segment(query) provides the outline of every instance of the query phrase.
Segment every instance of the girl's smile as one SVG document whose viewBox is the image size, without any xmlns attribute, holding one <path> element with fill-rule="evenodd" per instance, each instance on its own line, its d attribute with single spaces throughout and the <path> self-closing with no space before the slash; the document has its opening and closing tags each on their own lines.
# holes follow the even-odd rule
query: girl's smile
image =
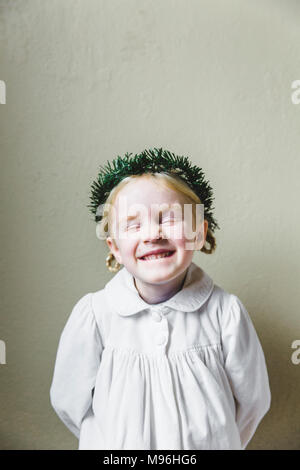
<svg viewBox="0 0 300 470">
<path fill-rule="evenodd" d="M 169 251 L 165 249 L 155 249 L 157 250 L 153 250 L 142 256 L 137 259 L 142 260 L 148 260 L 146 261 L 157 260 L 167 258 L 169 258 L 173 256 L 175 252 L 175 250 L 171 250 Z"/>
</svg>

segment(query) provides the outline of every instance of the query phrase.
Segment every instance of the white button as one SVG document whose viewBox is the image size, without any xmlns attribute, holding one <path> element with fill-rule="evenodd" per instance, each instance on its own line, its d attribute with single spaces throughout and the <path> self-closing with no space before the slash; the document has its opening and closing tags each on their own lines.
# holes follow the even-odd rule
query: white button
<svg viewBox="0 0 300 470">
<path fill-rule="evenodd" d="M 160 313 L 153 311 L 152 313 L 152 317 L 154 321 L 159 322 L 160 322 L 162 318 L 160 314 Z"/>
<path fill-rule="evenodd" d="M 159 335 L 157 338 L 157 340 L 156 340 L 158 345 L 163 345 L 166 341 L 166 336 L 162 334 L 163 335 Z"/>
<path fill-rule="evenodd" d="M 162 312 L 165 314 L 169 312 L 170 311 L 169 307 L 165 306 L 163 307 L 162 308 Z"/>
</svg>

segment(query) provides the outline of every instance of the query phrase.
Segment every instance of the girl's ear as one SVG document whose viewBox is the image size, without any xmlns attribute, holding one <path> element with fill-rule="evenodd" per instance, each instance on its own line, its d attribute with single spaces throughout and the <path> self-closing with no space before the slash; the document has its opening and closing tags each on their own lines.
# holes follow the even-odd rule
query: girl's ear
<svg viewBox="0 0 300 470">
<path fill-rule="evenodd" d="M 115 258 L 119 264 L 122 264 L 122 261 L 121 256 L 119 250 L 115 241 L 112 237 L 108 237 L 106 238 L 106 242 L 107 244 L 109 249 L 113 254 Z"/>
<path fill-rule="evenodd" d="M 208 223 L 206 219 L 204 219 L 203 224 L 198 233 L 195 240 L 195 250 L 202 250 L 200 249 L 204 246 L 207 234 L 208 227 Z"/>
</svg>

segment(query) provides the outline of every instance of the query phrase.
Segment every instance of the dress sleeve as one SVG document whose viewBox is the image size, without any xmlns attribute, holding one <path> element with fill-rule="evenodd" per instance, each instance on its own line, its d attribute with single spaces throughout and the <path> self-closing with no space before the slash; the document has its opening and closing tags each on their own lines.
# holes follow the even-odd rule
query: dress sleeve
<svg viewBox="0 0 300 470">
<path fill-rule="evenodd" d="M 52 406 L 59 417 L 72 433 L 79 439 L 81 423 L 92 403 L 93 390 L 103 348 L 103 342 L 96 322 L 91 303 L 92 292 L 82 297 L 75 305 L 60 336 L 50 393 L 50 401 Z"/>
<path fill-rule="evenodd" d="M 270 408 L 271 398 L 267 369 L 264 354 L 259 340 L 253 324 L 243 304 L 235 295 L 231 294 L 231 303 L 228 312 L 224 313 L 222 319 L 222 343 L 225 368 L 236 403 L 236 420 L 240 435 L 242 447 L 244 450 L 253 436 L 259 423 Z"/>
</svg>

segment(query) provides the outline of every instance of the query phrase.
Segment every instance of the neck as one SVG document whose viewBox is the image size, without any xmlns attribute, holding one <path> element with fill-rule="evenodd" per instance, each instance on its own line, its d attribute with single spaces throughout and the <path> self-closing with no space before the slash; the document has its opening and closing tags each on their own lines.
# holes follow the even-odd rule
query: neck
<svg viewBox="0 0 300 470">
<path fill-rule="evenodd" d="M 188 268 L 183 273 L 174 279 L 169 282 L 165 284 L 151 284 L 145 283 L 134 277 L 134 283 L 137 290 L 140 296 L 143 300 L 149 304 L 155 304 L 163 302 L 169 299 L 182 289 L 187 274 Z"/>
</svg>

